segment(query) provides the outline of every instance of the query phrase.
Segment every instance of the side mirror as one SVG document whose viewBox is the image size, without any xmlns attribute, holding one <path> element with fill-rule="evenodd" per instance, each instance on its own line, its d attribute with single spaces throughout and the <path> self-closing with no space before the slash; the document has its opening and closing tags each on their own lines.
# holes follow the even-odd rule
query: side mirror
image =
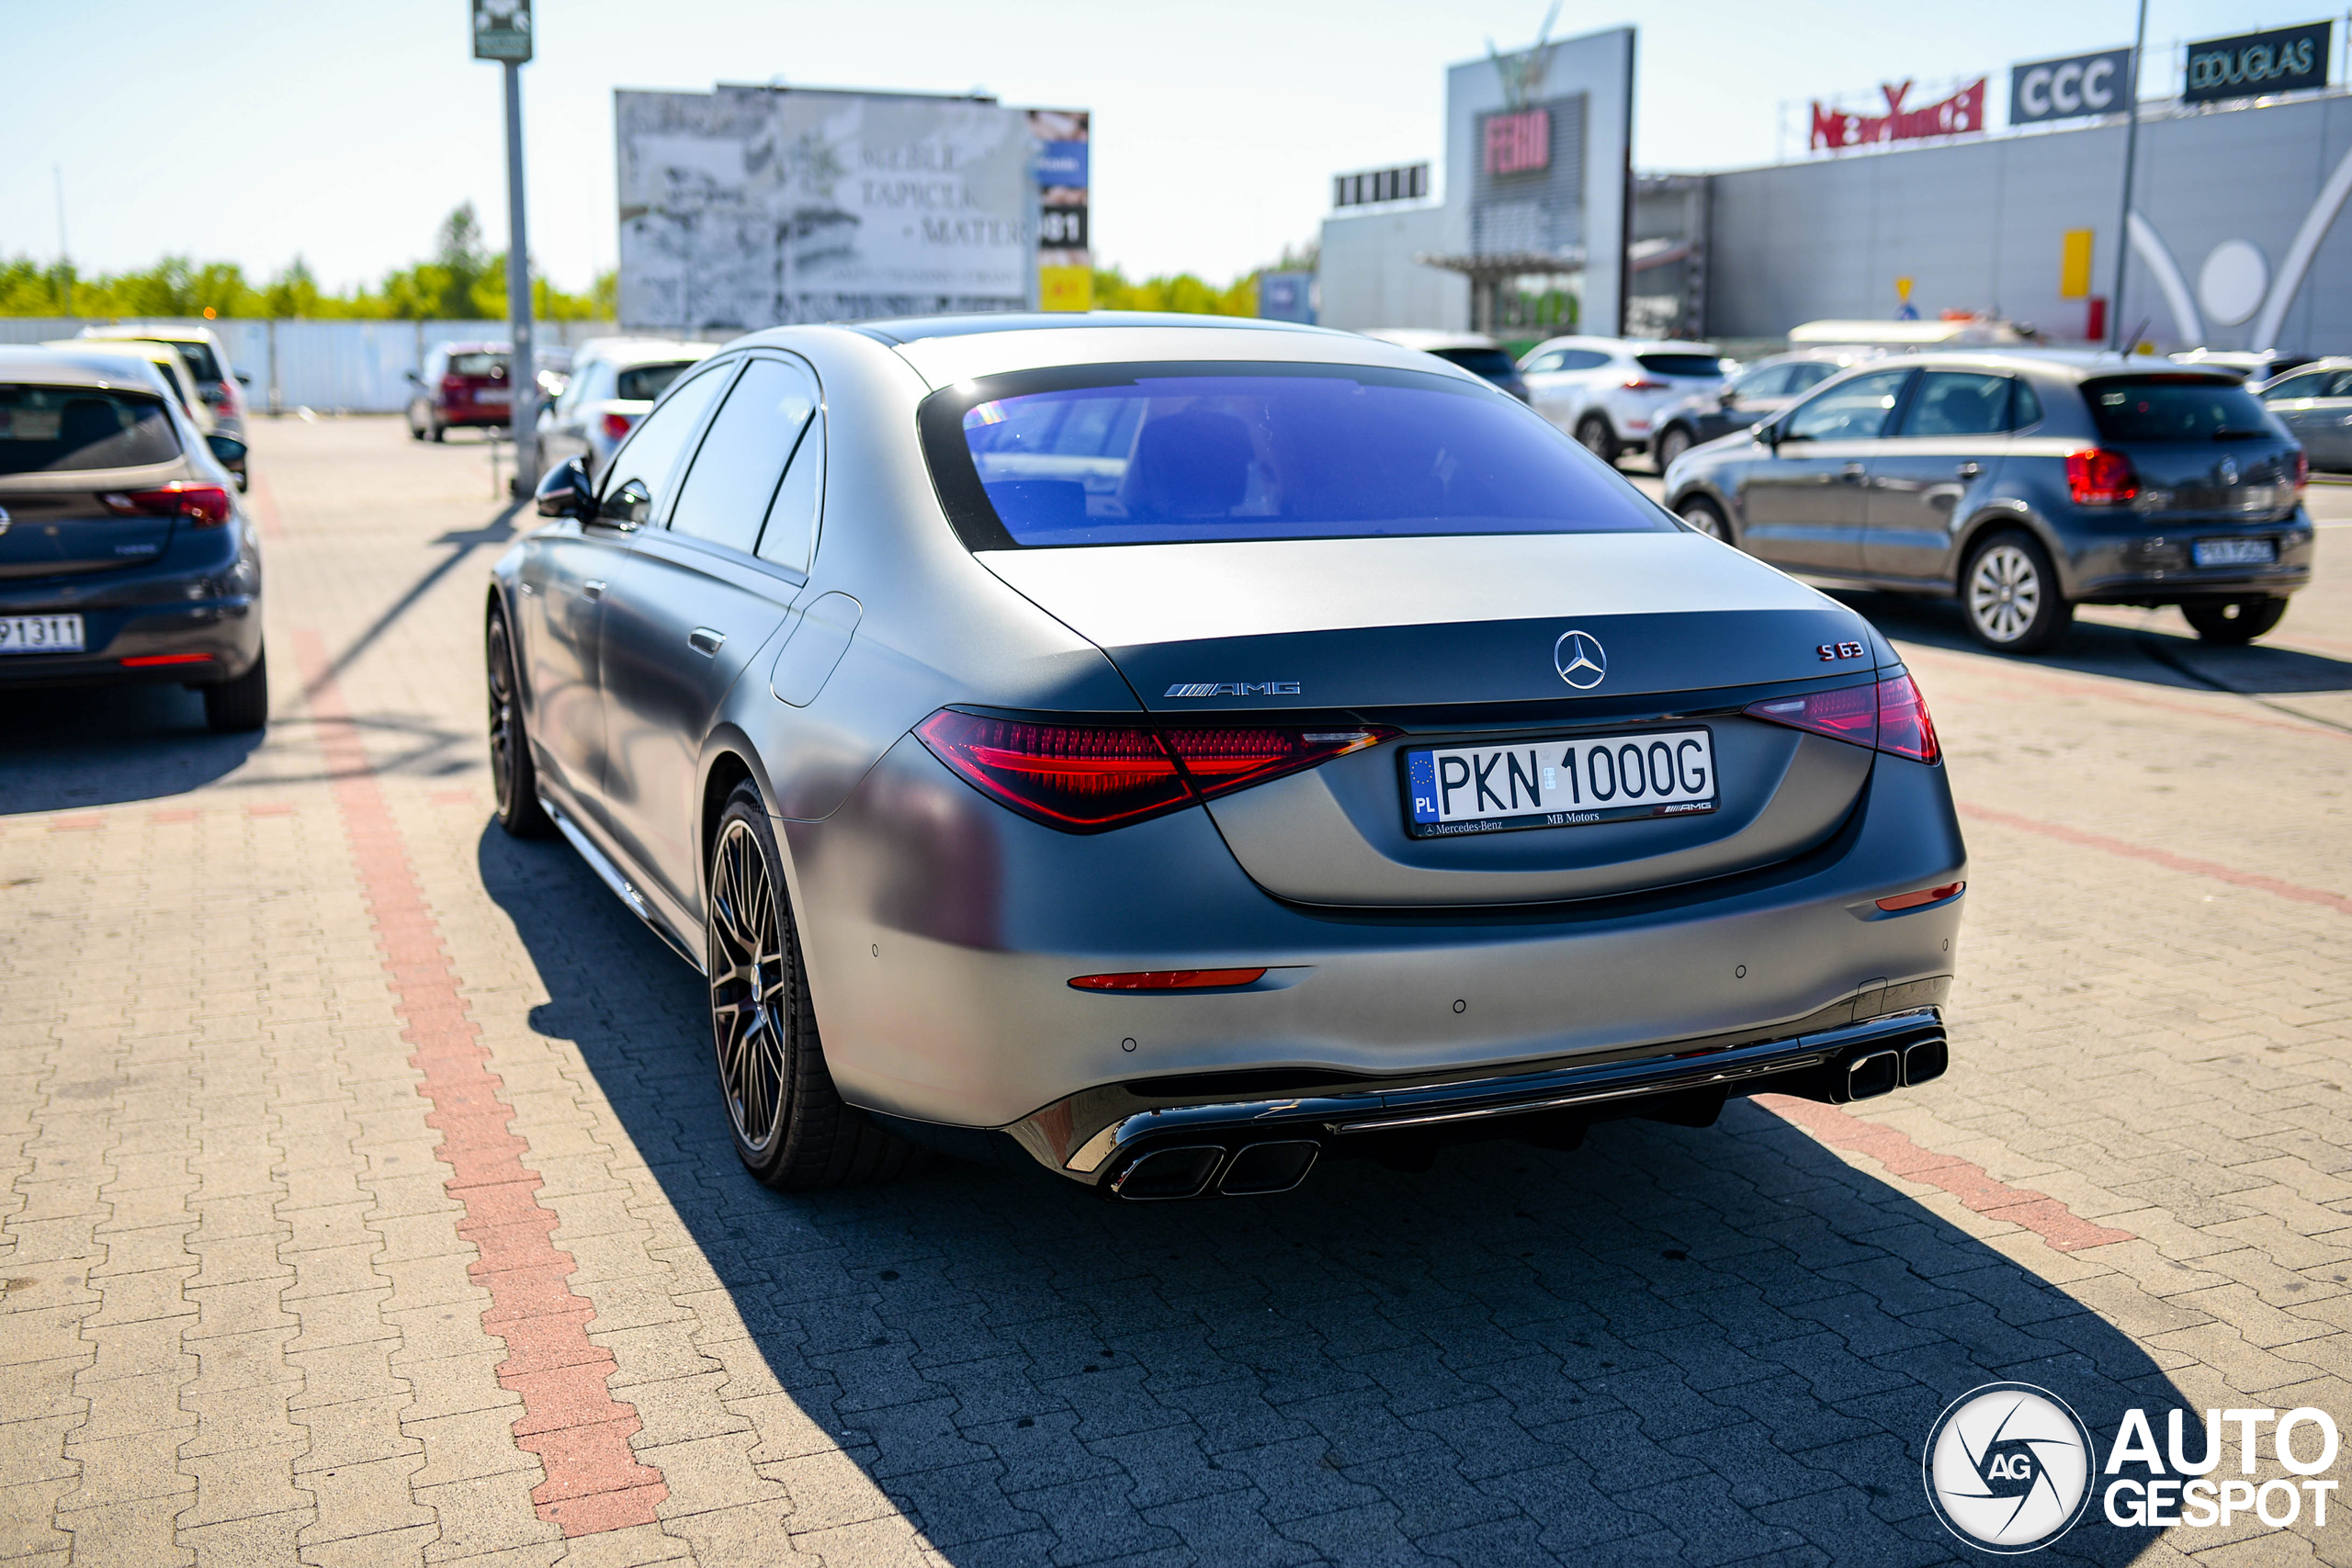
<svg viewBox="0 0 2352 1568">
<path fill-rule="evenodd" d="M 422 377 L 415 369 L 407 369 L 401 373 L 408 381 L 423 386 Z"/>
<path fill-rule="evenodd" d="M 575 456 L 548 471 L 536 486 L 535 503 L 537 513 L 542 516 L 587 518 L 594 509 L 595 499 L 585 458 Z"/>
<path fill-rule="evenodd" d="M 237 373 L 234 378 L 240 385 L 250 388 L 253 383 L 250 374 Z"/>
<path fill-rule="evenodd" d="M 232 474 L 240 489 L 245 488 L 247 478 L 246 459 L 249 448 L 245 442 L 231 435 L 216 433 L 206 436 L 207 444 L 216 460 Z"/>
<path fill-rule="evenodd" d="M 1720 407 L 1728 408 L 1732 406 L 1737 401 L 1738 394 L 1734 389 L 1726 387 L 1718 395 L 1718 403 Z"/>
</svg>

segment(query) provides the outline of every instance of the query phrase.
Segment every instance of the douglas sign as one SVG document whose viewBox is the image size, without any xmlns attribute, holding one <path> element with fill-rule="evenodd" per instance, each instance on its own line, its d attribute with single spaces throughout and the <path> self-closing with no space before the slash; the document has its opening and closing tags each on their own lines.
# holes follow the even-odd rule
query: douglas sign
<svg viewBox="0 0 2352 1568">
<path fill-rule="evenodd" d="M 1879 142 L 1905 141 L 1983 131 L 1986 79 L 1981 78 L 1942 100 L 1918 108 L 1906 108 L 1905 101 L 1914 83 L 1907 80 L 1898 85 L 1881 85 L 1887 109 L 1883 115 L 1863 115 L 1813 103 L 1810 150 L 1836 150 Z"/>
<path fill-rule="evenodd" d="M 2325 86 L 2333 23 L 2324 22 L 2189 44 L 2183 97 L 2186 102 L 2204 102 Z"/>
</svg>

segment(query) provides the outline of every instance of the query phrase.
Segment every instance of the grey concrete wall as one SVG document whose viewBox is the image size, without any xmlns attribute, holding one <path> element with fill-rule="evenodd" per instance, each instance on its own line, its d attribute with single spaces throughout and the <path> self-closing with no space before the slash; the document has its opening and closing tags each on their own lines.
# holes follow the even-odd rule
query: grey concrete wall
<svg viewBox="0 0 2352 1568">
<path fill-rule="evenodd" d="M 2124 129 L 2112 124 L 1716 175 L 1708 332 L 1719 337 L 1773 337 L 1809 319 L 1892 317 L 1897 303 L 1894 279 L 1909 275 L 1923 315 L 1949 308 L 1995 309 L 2070 341 L 2082 338 L 2086 304 L 2058 296 L 2062 235 L 2069 229 L 2093 229 L 2095 294 L 2112 292 Z M 2152 316 L 2148 335 L 2163 347 L 2280 347 L 2312 353 L 2352 353 L 2352 220 L 2338 214 L 2286 305 L 2274 344 L 2251 343 L 2264 313 L 2239 324 L 2218 321 L 2200 298 L 2199 273 L 2215 246 L 2236 238 L 2261 251 L 2275 289 L 2295 238 L 2352 152 L 2352 96 L 2340 93 L 2281 104 L 2143 120 L 2134 206 L 2178 275 L 2188 310 L 2177 309 L 2143 251 L 2135 251 L 2125 285 L 2124 327 Z"/>
<path fill-rule="evenodd" d="M 1318 277 L 1321 293 L 1320 323 L 1349 330 L 1406 327 L 1461 331 L 1469 326 L 1468 282 L 1459 275 L 1414 263 L 1413 254 L 1442 253 L 1445 242 L 1444 209 L 1432 205 L 1334 215 L 1322 225 Z"/>
</svg>

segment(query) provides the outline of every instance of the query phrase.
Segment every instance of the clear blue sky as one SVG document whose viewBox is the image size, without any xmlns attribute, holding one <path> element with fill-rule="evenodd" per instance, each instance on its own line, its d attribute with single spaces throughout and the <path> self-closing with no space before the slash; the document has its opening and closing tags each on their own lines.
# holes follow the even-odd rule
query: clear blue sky
<svg viewBox="0 0 2352 1568">
<path fill-rule="evenodd" d="M 616 86 L 707 90 L 718 79 L 958 92 L 982 87 L 1011 102 L 1094 110 L 1093 223 L 1097 255 L 1137 274 L 1192 269 L 1221 281 L 1315 235 L 1334 172 L 1440 157 L 1444 66 L 1532 40 L 1544 0 L 1206 0 L 1145 6 L 1116 0 L 538 0 L 539 58 L 525 73 L 533 250 L 545 272 L 575 288 L 615 260 L 611 90 Z M 0 161 L 0 254 L 54 257 L 59 242 L 51 168 L 62 168 L 72 254 L 86 268 L 119 270 L 173 253 L 231 260 L 267 275 L 299 252 L 329 285 L 375 277 L 425 253 L 440 217 L 469 197 L 503 241 L 505 207 L 498 68 L 469 61 L 465 0 L 248 0 L 208 6 L 160 0 L 0 0 L 0 37 L 6 39 L 7 156 Z M 1631 21 L 1639 27 L 1635 160 L 1642 169 L 1722 169 L 1773 160 L 1782 107 L 1820 95 L 1868 106 L 1880 81 L 1993 75 L 1992 103 L 2005 107 L 2009 62 L 2129 42 L 2131 0 L 1990 0 L 1933 8 L 1869 0 L 1690 0 L 1668 6 L 1568 0 L 1555 30 L 1562 36 Z M 2177 41 L 2323 17 L 2335 0 L 2281 9 L 2237 0 L 2152 0 L 2150 95 Z"/>
</svg>

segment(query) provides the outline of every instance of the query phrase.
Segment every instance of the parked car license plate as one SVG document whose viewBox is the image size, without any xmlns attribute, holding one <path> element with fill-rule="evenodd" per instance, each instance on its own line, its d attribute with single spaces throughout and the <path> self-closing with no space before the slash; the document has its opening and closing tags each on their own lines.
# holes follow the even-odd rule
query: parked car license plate
<svg viewBox="0 0 2352 1568">
<path fill-rule="evenodd" d="M 2269 537 L 2257 538 L 2229 538 L 2197 540 L 2192 545 L 2192 559 L 2198 568 L 2274 563 L 2277 558 L 2276 542 Z"/>
<path fill-rule="evenodd" d="M 1713 811 L 1718 791 L 1708 728 L 1519 741 L 1510 745 L 1411 749 L 1404 751 L 1408 832 L 1418 838 L 1588 824 Z"/>
<path fill-rule="evenodd" d="M 0 616 L 0 654 L 30 654 L 83 651 L 85 645 L 84 623 L 79 614 L 22 616 Z"/>
<path fill-rule="evenodd" d="M 473 400 L 477 404 L 495 406 L 510 404 L 512 393 L 506 389 L 483 389 L 475 391 Z"/>
</svg>

